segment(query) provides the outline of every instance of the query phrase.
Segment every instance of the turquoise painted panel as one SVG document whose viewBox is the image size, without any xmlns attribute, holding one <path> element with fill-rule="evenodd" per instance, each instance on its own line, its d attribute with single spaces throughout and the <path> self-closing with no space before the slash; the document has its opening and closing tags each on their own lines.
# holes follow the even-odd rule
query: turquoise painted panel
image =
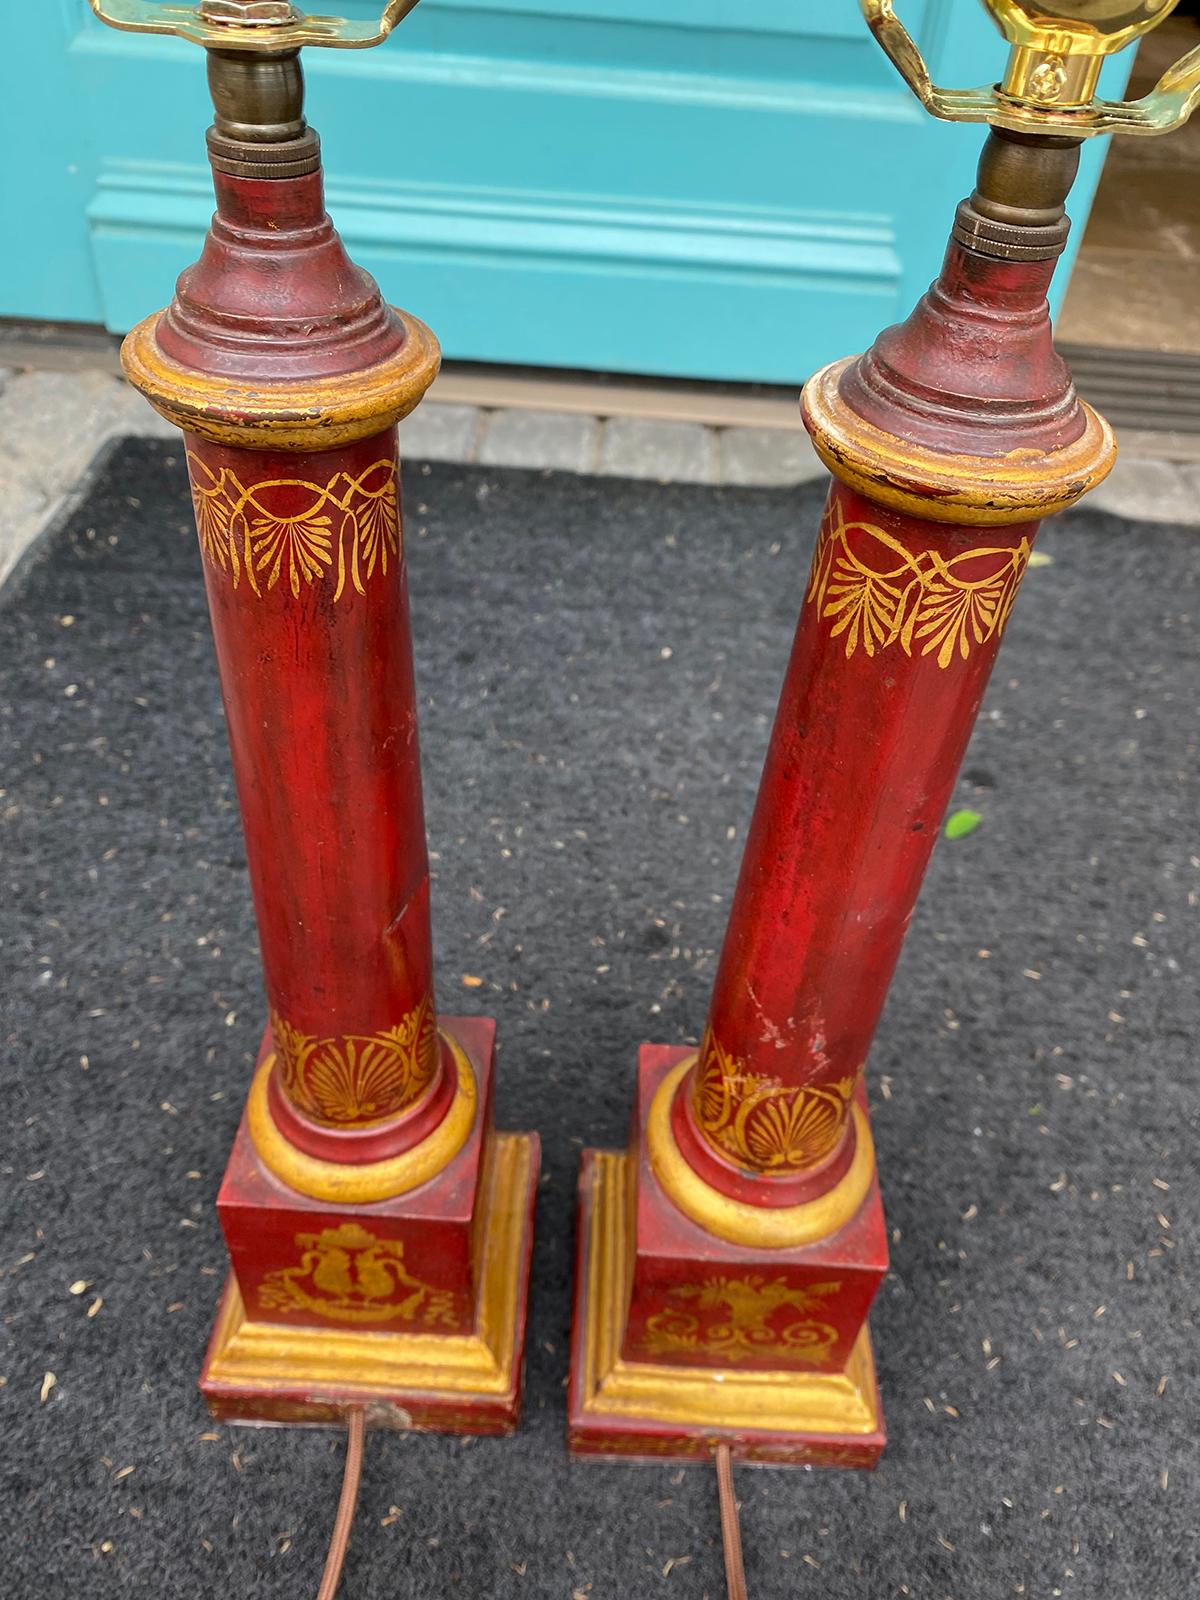
<svg viewBox="0 0 1200 1600">
<path fill-rule="evenodd" d="M 7 247 L 0 255 L 0 315 L 100 322 L 103 312 L 85 209 L 95 192 L 98 166 L 81 107 L 77 106 L 75 74 L 67 47 L 80 22 L 79 0 L 43 0 L 42 4 L 4 6 L 5 43 L 0 55 L 0 139 L 6 154 L 0 166 L 0 206 L 6 219 L 29 218 L 19 240 L 11 231 Z M 43 115 L 43 107 L 54 107 L 54 116 Z"/>
<path fill-rule="evenodd" d="M 857 9 L 849 6 L 807 6 L 794 0 L 688 0 L 540 0 L 525 0 L 433 0 L 432 10 L 443 9 L 579 19 L 616 20 L 638 24 L 660 24 L 703 31 L 787 33 L 857 38 L 863 26 Z M 371 13 L 369 4 L 363 14 Z"/>
<path fill-rule="evenodd" d="M 352 249 L 394 299 L 430 321 L 451 358 L 694 377 L 797 383 L 821 362 L 865 346 L 881 324 L 903 313 L 935 272 L 956 201 L 969 189 L 982 130 L 935 124 L 923 114 L 867 35 L 855 0 L 425 0 L 388 47 L 369 52 L 308 52 L 310 113 L 326 144 L 330 209 Z M 199 50 L 173 41 L 116 34 L 97 25 L 82 0 L 55 0 L 21 15 L 27 54 L 45 69 L 12 90 L 73 108 L 64 128 L 30 151 L 19 199 L 47 220 L 35 250 L 0 264 L 0 314 L 92 320 L 119 332 L 168 299 L 176 272 L 196 254 L 212 206 L 201 132 L 210 117 Z M 943 82 L 975 82 L 995 74 L 1004 48 L 978 7 L 961 0 L 911 0 L 907 9 Z M 1073 212 L 1085 215 L 1103 152 L 1089 149 Z M 348 9 L 369 15 L 369 0 L 344 0 Z"/>
</svg>

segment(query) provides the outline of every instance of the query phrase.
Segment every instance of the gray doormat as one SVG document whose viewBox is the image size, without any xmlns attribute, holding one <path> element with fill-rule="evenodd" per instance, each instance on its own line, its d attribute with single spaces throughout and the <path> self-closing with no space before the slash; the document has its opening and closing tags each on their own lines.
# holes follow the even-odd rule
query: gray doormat
<svg viewBox="0 0 1200 1600">
<path fill-rule="evenodd" d="M 940 842 L 871 1062 L 872 1100 L 894 1264 L 872 1317 L 892 1443 L 876 1474 L 738 1471 L 752 1597 L 1174 1600 L 1196 1593 L 1199 1400 L 1196 1391 L 1198 807 L 1195 706 L 1200 695 L 1198 536 L 1083 512 L 1050 528 L 1015 612 L 958 792 L 985 820 L 968 838 Z M 339 1485 L 343 1446 L 336 1435 L 216 1429 L 194 1387 L 225 1263 L 213 1205 L 263 1020 L 254 931 L 180 448 L 142 440 L 111 453 L 68 522 L 44 540 L 0 598 L 0 922 L 5 980 L 0 1407 L 4 1433 L 0 1587 L 11 1596 L 302 1596 L 315 1592 Z M 714 1475 L 706 1466 L 569 1463 L 563 1429 L 574 1191 L 580 1146 L 623 1143 L 638 1042 L 684 1040 L 699 1028 L 819 513 L 820 492 L 719 491 L 420 465 L 407 472 L 409 536 L 443 1008 L 493 1012 L 500 1023 L 499 1125 L 540 1129 L 544 1144 L 525 1419 L 514 1441 L 371 1437 L 345 1600 L 472 1595 L 525 1600 L 723 1594 Z"/>
</svg>

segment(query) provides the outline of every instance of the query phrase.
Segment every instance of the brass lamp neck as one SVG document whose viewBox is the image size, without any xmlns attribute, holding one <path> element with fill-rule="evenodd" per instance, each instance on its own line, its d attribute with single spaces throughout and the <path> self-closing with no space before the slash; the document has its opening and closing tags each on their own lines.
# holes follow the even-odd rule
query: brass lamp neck
<svg viewBox="0 0 1200 1600">
<path fill-rule="evenodd" d="M 1029 134 L 992 127 L 983 146 L 974 193 L 959 205 L 954 228 L 954 239 L 981 254 L 1009 260 L 1046 260 L 1057 256 L 1064 250 L 1070 226 L 1064 205 L 1078 171 L 1080 140 L 1061 136 Z"/>
<path fill-rule="evenodd" d="M 208 148 L 214 169 L 233 176 L 259 178 L 294 178 L 319 170 L 320 146 L 317 134 L 307 126 L 304 115 L 304 80 L 299 48 L 271 52 L 208 48 L 208 81 L 216 116 L 208 135 Z"/>
</svg>

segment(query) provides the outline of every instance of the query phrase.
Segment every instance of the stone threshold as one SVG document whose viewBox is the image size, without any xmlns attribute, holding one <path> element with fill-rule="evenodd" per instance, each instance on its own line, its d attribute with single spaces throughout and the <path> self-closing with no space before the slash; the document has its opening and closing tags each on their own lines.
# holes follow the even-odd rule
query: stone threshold
<svg viewBox="0 0 1200 1600">
<path fill-rule="evenodd" d="M 717 421 L 722 386 L 662 385 L 524 375 L 496 369 L 449 368 L 419 410 L 401 425 L 401 453 L 413 459 L 717 486 L 788 488 L 825 476 L 800 421 L 795 398 L 759 390 L 740 397 L 747 422 Z M 38 345 L 39 361 L 21 370 L 0 368 L 0 487 L 7 512 L 0 531 L 0 583 L 27 546 L 70 495 L 103 443 L 121 435 L 178 437 L 117 374 L 113 341 L 106 336 L 108 355 L 98 364 L 95 346 Z M 1087 502 L 1091 506 L 1149 522 L 1200 525 L 1200 435 L 1121 433 L 1122 456 L 1111 478 Z"/>
</svg>

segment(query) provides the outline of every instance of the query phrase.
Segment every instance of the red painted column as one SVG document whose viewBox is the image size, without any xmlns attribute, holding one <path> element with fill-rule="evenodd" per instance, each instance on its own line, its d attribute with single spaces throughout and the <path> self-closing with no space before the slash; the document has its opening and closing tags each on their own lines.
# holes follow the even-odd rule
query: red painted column
<svg viewBox="0 0 1200 1600">
<path fill-rule="evenodd" d="M 318 1157 L 363 1161 L 395 1154 L 421 1139 L 447 1107 L 452 1078 L 443 1068 L 436 1030 L 426 849 L 395 435 L 392 430 L 335 451 L 296 456 L 240 451 L 188 437 L 188 461 L 259 930 L 276 1057 L 271 1083 L 271 1112 L 292 1143 Z"/>
<path fill-rule="evenodd" d="M 363 1163 L 398 1154 L 422 1139 L 446 1112 L 454 1089 L 437 1036 L 426 859 L 395 429 L 389 428 L 330 450 L 252 450 L 187 433 L 187 457 L 258 921 L 276 1059 L 270 1082 L 271 1115 L 289 1142 L 313 1157 Z M 373 281 L 350 263 L 325 212 L 320 170 L 284 180 L 233 175 L 215 171 L 217 211 L 201 260 L 181 277 L 175 302 L 156 327 L 156 347 L 171 360 L 229 380 L 328 381 L 404 350 L 405 326 L 381 301 Z"/>
<path fill-rule="evenodd" d="M 925 871 L 1040 520 L 994 520 L 984 494 L 955 521 L 941 521 L 932 493 L 923 517 L 835 477 L 825 511 L 739 878 L 698 1061 L 674 1100 L 671 1123 L 681 1152 L 706 1182 L 741 1201 L 766 1207 L 802 1204 L 837 1186 L 853 1162 L 857 1127 L 850 1110 Z M 891 435 L 947 459 L 976 452 L 1007 459 L 1077 446 L 1088 423 L 1052 341 L 1045 297 L 1056 259 L 1005 260 L 978 253 L 952 240 L 939 278 L 909 321 L 884 332 L 871 351 L 827 382 L 832 401 L 863 435 Z"/>
<path fill-rule="evenodd" d="M 201 1388 L 214 1414 L 232 1421 L 333 1422 L 360 1408 L 373 1426 L 493 1433 L 512 1430 L 519 1410 L 538 1139 L 493 1128 L 494 1023 L 436 1013 L 430 907 L 396 425 L 420 400 L 438 370 L 438 344 L 419 320 L 386 306 L 373 279 L 352 264 L 324 209 L 318 140 L 304 122 L 298 48 L 211 49 L 208 71 L 218 118 L 208 137 L 218 209 L 199 261 L 181 275 L 171 307 L 136 327 L 122 350 L 129 379 L 182 430 L 260 938 L 270 1018 L 216 1205 L 232 1264 L 202 1371 Z M 279 12 L 278 27 L 306 31 L 307 22 Z"/>
<path fill-rule="evenodd" d="M 960 207 L 940 277 L 906 322 L 883 332 L 869 352 L 818 372 L 803 392 L 804 420 L 832 477 L 699 1050 L 652 1044 L 642 1046 L 628 1152 L 585 1151 L 580 1181 L 580 1247 L 571 1366 L 569 1445 L 579 1454 L 705 1456 L 724 1443 L 744 1459 L 806 1465 L 872 1466 L 885 1436 L 866 1316 L 887 1268 L 887 1238 L 871 1135 L 863 1068 L 934 843 L 1042 518 L 1071 504 L 1110 469 L 1115 450 L 1108 426 L 1080 402 L 1053 344 L 1045 292 L 1068 231 L 1062 206 L 1076 158 L 1069 139 L 1038 147 L 993 132 L 981 161 L 979 190 Z"/>
<path fill-rule="evenodd" d="M 826 506 L 719 963 L 699 1060 L 673 1110 L 680 1148 L 709 1181 L 742 1199 L 765 1206 L 798 1203 L 837 1183 L 852 1160 L 855 1134 L 850 1109 L 921 883 L 1038 526 L 1028 522 L 986 532 L 912 518 L 835 482 Z"/>
</svg>

